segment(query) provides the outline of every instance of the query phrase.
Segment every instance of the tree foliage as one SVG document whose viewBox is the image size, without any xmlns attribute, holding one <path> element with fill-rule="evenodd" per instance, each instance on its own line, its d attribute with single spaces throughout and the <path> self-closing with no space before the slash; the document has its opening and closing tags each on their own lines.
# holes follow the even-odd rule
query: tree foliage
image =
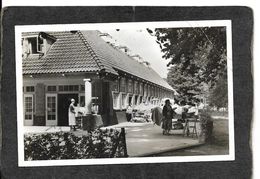
<svg viewBox="0 0 260 179">
<path fill-rule="evenodd" d="M 148 28 L 148 32 L 152 35 L 156 37 L 156 41 L 160 46 L 161 50 L 163 53 L 163 58 L 169 61 L 168 66 L 170 67 L 167 79 L 170 85 L 172 85 L 184 98 L 189 99 L 205 91 L 205 85 L 213 88 L 218 80 L 219 79 L 226 76 L 227 65 L 226 52 L 226 31 L 225 27 L 200 27 L 196 28 L 159 28 L 152 30 Z"/>
<path fill-rule="evenodd" d="M 225 77 L 221 77 L 217 82 L 210 94 L 209 99 L 209 104 L 210 106 L 214 106 L 218 108 L 225 107 L 227 107 L 228 101 L 228 88 L 227 79 L 226 81 Z"/>
</svg>

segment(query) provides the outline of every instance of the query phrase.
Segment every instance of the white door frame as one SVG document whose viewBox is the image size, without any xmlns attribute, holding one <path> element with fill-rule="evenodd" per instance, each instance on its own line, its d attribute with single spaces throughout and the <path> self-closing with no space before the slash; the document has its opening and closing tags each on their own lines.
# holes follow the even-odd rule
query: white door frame
<svg viewBox="0 0 260 179">
<path fill-rule="evenodd" d="M 57 105 L 57 94 L 49 93 L 47 93 L 46 96 L 45 108 L 46 114 L 45 112 L 46 120 L 46 126 L 57 126 L 58 122 L 58 115 L 57 110 L 58 112 Z M 47 108 L 48 102 L 48 97 L 55 97 L 55 110 L 56 108 L 55 113 L 55 120 L 48 120 L 48 106 Z"/>
<path fill-rule="evenodd" d="M 24 103 L 23 101 L 24 105 L 24 117 L 23 115 L 24 121 L 24 125 L 27 126 L 32 126 L 33 124 L 34 116 L 33 115 L 34 107 L 34 103 L 33 94 L 24 94 Z M 32 99 L 32 109 L 31 120 L 25 120 L 25 113 L 26 115 L 25 108 L 25 98 L 27 97 L 31 97 Z"/>
</svg>

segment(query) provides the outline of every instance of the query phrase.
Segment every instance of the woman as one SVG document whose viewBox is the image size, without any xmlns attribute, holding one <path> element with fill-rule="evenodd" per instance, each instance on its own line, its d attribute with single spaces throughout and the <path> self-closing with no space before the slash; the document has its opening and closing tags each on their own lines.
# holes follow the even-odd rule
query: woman
<svg viewBox="0 0 260 179">
<path fill-rule="evenodd" d="M 74 103 L 75 105 L 75 100 L 73 99 L 71 99 L 71 103 L 69 107 L 68 114 L 69 112 L 69 125 L 72 131 L 72 128 L 75 132 L 76 128 L 75 130 L 76 121 L 75 117 L 76 111 L 75 113 L 75 108 Z"/>
<path fill-rule="evenodd" d="M 163 122 L 162 126 L 163 130 L 163 135 L 166 135 L 164 134 L 168 135 L 172 127 L 172 119 L 174 114 L 174 110 L 172 109 L 171 104 L 169 99 L 168 98 L 165 102 L 165 104 L 163 108 Z"/>
</svg>

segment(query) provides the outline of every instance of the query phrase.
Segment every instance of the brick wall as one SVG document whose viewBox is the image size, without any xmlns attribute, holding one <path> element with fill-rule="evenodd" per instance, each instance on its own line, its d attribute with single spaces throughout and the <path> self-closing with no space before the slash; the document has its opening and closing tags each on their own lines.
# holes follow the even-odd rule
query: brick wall
<svg viewBox="0 0 260 179">
<path fill-rule="evenodd" d="M 37 83 L 35 93 L 36 100 L 35 98 L 36 106 L 35 104 L 36 108 L 35 113 L 34 125 L 39 126 L 45 125 L 45 85 L 42 83 Z"/>
</svg>

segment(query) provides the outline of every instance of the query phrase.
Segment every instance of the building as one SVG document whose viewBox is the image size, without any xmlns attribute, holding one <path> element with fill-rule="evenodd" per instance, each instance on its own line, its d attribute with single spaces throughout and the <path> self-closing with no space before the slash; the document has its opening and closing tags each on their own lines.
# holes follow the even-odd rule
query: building
<svg viewBox="0 0 260 179">
<path fill-rule="evenodd" d="M 173 98 L 175 90 L 164 80 L 145 62 L 139 61 L 123 52 L 118 48 L 109 44 L 102 39 L 100 31 L 67 31 L 63 32 L 26 32 L 22 34 L 23 60 L 23 75 L 24 109 L 24 125 L 49 126 L 68 126 L 68 108 L 71 98 L 74 98 L 81 107 L 86 105 L 89 110 L 89 106 L 98 106 L 98 113 L 100 114 L 105 125 L 118 124 L 118 119 L 116 113 L 123 113 L 129 103 L 137 105 L 144 101 L 149 102 L 158 103 L 161 99 L 166 97 Z"/>
</svg>

